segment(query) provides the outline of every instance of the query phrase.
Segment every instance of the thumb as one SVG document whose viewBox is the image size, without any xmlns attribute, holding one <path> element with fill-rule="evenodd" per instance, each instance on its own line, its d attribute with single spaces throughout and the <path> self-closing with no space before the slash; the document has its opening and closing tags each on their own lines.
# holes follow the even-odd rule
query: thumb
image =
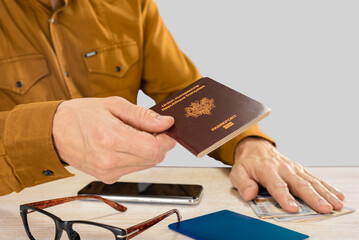
<svg viewBox="0 0 359 240">
<path fill-rule="evenodd" d="M 157 133 L 162 132 L 166 130 L 171 127 L 174 123 L 174 118 L 170 116 L 164 116 L 157 113 L 152 110 L 133 104 L 124 99 L 123 98 L 120 104 L 111 105 L 110 108 L 112 114 L 121 120 L 125 123 L 135 128 L 145 131 L 153 133 Z"/>
<path fill-rule="evenodd" d="M 254 180 L 250 178 L 246 170 L 243 165 L 234 165 L 231 171 L 230 175 L 230 179 L 232 183 L 232 184 L 238 191 L 240 195 L 244 201 L 248 201 L 253 199 L 257 196 L 258 192 L 258 185 Z"/>
</svg>

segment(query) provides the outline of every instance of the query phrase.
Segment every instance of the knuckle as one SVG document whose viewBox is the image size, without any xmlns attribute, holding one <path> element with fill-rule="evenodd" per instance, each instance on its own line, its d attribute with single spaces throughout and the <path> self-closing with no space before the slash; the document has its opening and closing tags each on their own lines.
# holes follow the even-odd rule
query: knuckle
<svg viewBox="0 0 359 240">
<path fill-rule="evenodd" d="M 303 180 L 298 181 L 295 185 L 295 188 L 299 190 L 300 189 L 307 188 L 311 187 L 311 183 L 303 179 Z"/>
<path fill-rule="evenodd" d="M 151 158 L 150 156 L 151 163 L 155 164 L 159 163 L 162 157 L 162 155 L 159 147 L 158 146 L 153 148 L 152 147 Z"/>
<path fill-rule="evenodd" d="M 310 178 L 309 181 L 310 184 L 313 185 L 321 185 L 320 181 L 318 181 L 318 180 L 314 178 Z"/>
<path fill-rule="evenodd" d="M 156 165 L 162 162 L 165 158 L 166 154 L 162 154 L 158 159 L 158 162 L 157 160 Z"/>
<path fill-rule="evenodd" d="M 248 174 L 248 173 L 244 166 L 240 165 L 233 165 L 231 170 L 229 174 L 229 177 L 232 182 L 242 181 L 246 178 L 245 175 Z"/>
<path fill-rule="evenodd" d="M 265 175 L 269 172 L 273 171 L 273 170 L 277 164 L 276 164 L 274 160 L 270 158 L 264 158 L 266 159 L 262 159 L 259 166 L 258 170 L 260 174 L 264 176 Z"/>
<path fill-rule="evenodd" d="M 97 130 L 97 137 L 96 135 L 97 140 L 97 144 L 100 146 L 107 148 L 111 148 L 115 146 L 116 144 L 116 139 L 113 133 L 109 131 L 106 128 L 100 127 Z"/>
<path fill-rule="evenodd" d="M 117 169 L 114 172 L 112 167 L 112 171 L 106 170 L 101 170 L 100 169 L 99 174 L 95 175 L 96 178 L 102 182 L 107 184 L 111 184 L 116 182 L 117 181 L 123 176 L 127 173 L 122 169 Z"/>
<path fill-rule="evenodd" d="M 232 170 L 229 175 L 230 180 L 232 183 L 236 181 L 238 177 L 238 173 L 237 175 L 235 171 L 233 171 L 233 167 Z"/>
<path fill-rule="evenodd" d="M 287 173 L 291 173 L 295 174 L 295 171 L 294 171 L 292 163 L 285 162 L 281 162 L 280 165 L 281 170 L 287 172 Z"/>
<path fill-rule="evenodd" d="M 105 175 L 98 178 L 98 179 L 104 183 L 107 184 L 112 184 L 116 182 L 120 177 L 121 176 L 116 177 L 118 176 L 107 176 Z"/>
<path fill-rule="evenodd" d="M 120 104 L 128 102 L 127 100 L 121 97 L 117 96 L 112 96 L 105 98 L 105 99 L 112 104 Z"/>
<path fill-rule="evenodd" d="M 331 188 L 333 187 L 325 181 L 321 179 L 318 179 L 318 182 L 324 186 Z"/>
<path fill-rule="evenodd" d="M 107 171 L 112 170 L 115 166 L 116 168 L 116 161 L 113 160 L 113 159 L 106 157 L 100 157 L 95 163 L 95 167 L 105 175 L 107 174 Z"/>
<path fill-rule="evenodd" d="M 152 139 L 151 142 L 150 146 L 151 146 L 149 154 L 149 160 L 152 165 L 156 165 L 162 161 L 165 157 L 165 153 L 163 153 L 162 149 L 159 143 L 154 139 Z"/>
<path fill-rule="evenodd" d="M 169 139 L 168 143 L 169 141 L 169 149 L 173 149 L 176 145 L 176 141 L 173 139 Z"/>
<path fill-rule="evenodd" d="M 155 138 L 151 138 L 147 139 L 148 152 L 147 153 L 147 159 L 148 159 L 150 163 L 155 164 L 158 162 L 162 154 L 161 148 L 159 144 L 156 140 Z"/>
<path fill-rule="evenodd" d="M 279 189 L 288 188 L 288 184 L 286 182 L 282 181 L 275 181 L 273 184 L 273 188 L 275 189 Z"/>
<path fill-rule="evenodd" d="M 122 125 L 121 123 L 122 130 L 126 131 L 132 133 L 130 132 L 134 132 L 137 130 L 135 128 L 127 124 L 123 123 Z"/>
<path fill-rule="evenodd" d="M 146 119 L 147 116 L 154 115 L 154 112 L 149 109 L 142 107 L 138 106 L 137 108 L 137 112 L 140 119 Z"/>
<path fill-rule="evenodd" d="M 292 162 L 294 170 L 295 168 L 297 172 L 306 174 L 310 176 L 311 174 L 301 165 L 295 162 Z"/>
</svg>

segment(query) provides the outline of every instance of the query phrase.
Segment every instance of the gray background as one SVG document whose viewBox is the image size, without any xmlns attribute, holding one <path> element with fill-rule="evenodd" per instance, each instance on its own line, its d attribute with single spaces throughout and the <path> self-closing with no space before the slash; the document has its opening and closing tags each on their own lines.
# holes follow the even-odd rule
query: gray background
<svg viewBox="0 0 359 240">
<path fill-rule="evenodd" d="M 165 23 L 181 48 L 197 66 L 203 75 L 217 80 L 271 107 L 274 112 L 260 123 L 261 129 L 277 141 L 278 149 L 288 157 L 306 166 L 359 166 L 358 151 L 359 118 L 358 114 L 359 46 L 359 1 L 281 0 L 234 1 L 224 0 L 156 0 Z M 178 144 L 175 149 L 168 154 L 165 161 L 160 165 L 171 166 L 224 166 L 208 157 L 197 159 Z M 139 105 L 150 107 L 154 103 L 146 95 L 139 94 Z"/>
</svg>

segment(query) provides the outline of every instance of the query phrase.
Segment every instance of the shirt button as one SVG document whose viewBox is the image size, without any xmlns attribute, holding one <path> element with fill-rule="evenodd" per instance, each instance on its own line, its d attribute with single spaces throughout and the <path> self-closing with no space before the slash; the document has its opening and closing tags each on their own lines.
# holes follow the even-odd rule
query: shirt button
<svg viewBox="0 0 359 240">
<path fill-rule="evenodd" d="M 45 176 L 52 176 L 53 175 L 53 171 L 49 170 L 44 170 L 43 173 Z"/>
<path fill-rule="evenodd" d="M 23 85 L 21 81 L 17 81 L 16 83 L 16 87 L 20 88 L 21 86 L 22 88 L 22 84 Z"/>
<path fill-rule="evenodd" d="M 117 71 L 115 72 L 120 72 L 121 70 L 122 69 L 118 66 L 116 66 L 115 70 Z"/>
<path fill-rule="evenodd" d="M 55 22 L 55 18 L 51 18 L 50 21 L 53 25 Z"/>
<path fill-rule="evenodd" d="M 65 73 L 66 78 L 67 77 L 69 77 L 69 72 L 67 70 Z"/>
</svg>

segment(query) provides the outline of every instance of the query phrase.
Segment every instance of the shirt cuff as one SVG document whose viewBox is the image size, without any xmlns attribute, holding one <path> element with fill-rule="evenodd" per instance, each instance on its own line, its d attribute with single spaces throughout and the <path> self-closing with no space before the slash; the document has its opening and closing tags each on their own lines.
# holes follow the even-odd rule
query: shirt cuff
<svg viewBox="0 0 359 240">
<path fill-rule="evenodd" d="M 236 137 L 210 153 L 208 155 L 216 159 L 221 161 L 225 164 L 229 165 L 233 165 L 234 163 L 234 156 L 236 147 L 238 143 L 242 140 L 247 137 L 259 137 L 265 139 L 269 141 L 274 145 L 275 145 L 275 141 L 260 130 L 258 124 L 257 124 L 247 130 Z"/>
<path fill-rule="evenodd" d="M 52 134 L 52 128 L 53 118 L 58 106 L 63 101 L 52 101 L 48 102 L 44 102 L 19 105 L 9 112 L 5 120 L 4 145 L 7 161 L 13 170 L 14 177 L 11 186 L 17 193 L 24 188 L 32 186 L 46 182 L 68 177 L 73 175 L 66 170 L 61 163 L 55 150 L 53 145 Z"/>
</svg>

